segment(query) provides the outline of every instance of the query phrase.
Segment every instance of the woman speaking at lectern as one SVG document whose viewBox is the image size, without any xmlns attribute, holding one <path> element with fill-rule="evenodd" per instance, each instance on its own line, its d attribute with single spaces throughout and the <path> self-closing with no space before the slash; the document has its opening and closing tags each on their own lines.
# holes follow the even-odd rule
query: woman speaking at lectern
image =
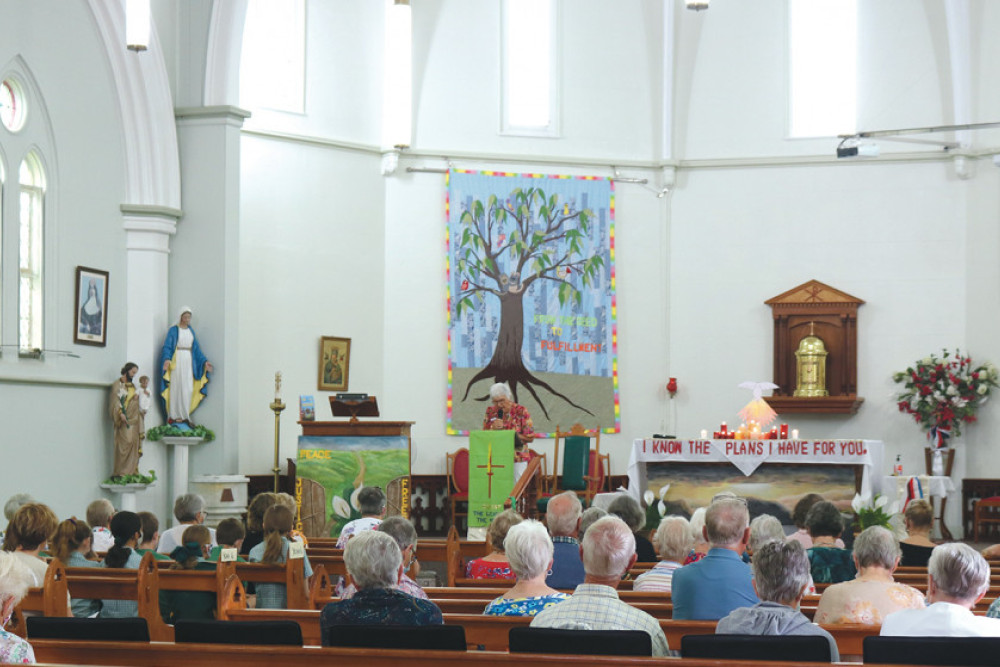
<svg viewBox="0 0 1000 667">
<path fill-rule="evenodd" d="M 515 442 L 516 458 L 523 460 L 529 459 L 523 451 L 526 445 L 534 440 L 535 436 L 531 417 L 526 408 L 514 402 L 512 393 L 508 385 L 504 383 L 498 383 L 491 386 L 490 391 L 491 405 L 487 407 L 483 425 L 483 430 L 511 430 L 515 432 Z"/>
</svg>

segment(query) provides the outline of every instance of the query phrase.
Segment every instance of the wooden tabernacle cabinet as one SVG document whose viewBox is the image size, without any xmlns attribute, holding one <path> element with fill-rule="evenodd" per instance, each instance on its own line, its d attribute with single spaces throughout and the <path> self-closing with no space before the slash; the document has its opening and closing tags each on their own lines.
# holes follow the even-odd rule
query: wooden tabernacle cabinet
<svg viewBox="0 0 1000 667">
<path fill-rule="evenodd" d="M 772 309 L 774 325 L 774 383 L 778 385 L 773 396 L 764 398 L 777 413 L 803 413 L 854 414 L 864 399 L 857 395 L 857 309 L 864 301 L 814 279 L 766 301 Z M 822 340 L 828 353 L 826 364 L 826 389 L 830 395 L 819 397 L 796 397 L 797 374 L 795 353 L 801 341 L 811 333 Z"/>
</svg>

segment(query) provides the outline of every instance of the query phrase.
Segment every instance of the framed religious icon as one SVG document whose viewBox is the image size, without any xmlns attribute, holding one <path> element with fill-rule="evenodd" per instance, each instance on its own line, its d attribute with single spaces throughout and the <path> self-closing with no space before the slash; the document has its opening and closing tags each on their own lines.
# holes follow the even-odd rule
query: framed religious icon
<svg viewBox="0 0 1000 667">
<path fill-rule="evenodd" d="M 78 266 L 76 270 L 75 324 L 74 343 L 98 346 L 107 346 L 107 310 L 109 283 L 109 272 Z"/>
<path fill-rule="evenodd" d="M 351 339 L 347 338 L 329 337 L 325 336 L 321 338 L 318 374 L 318 390 L 323 391 L 346 391 L 348 387 L 350 352 Z"/>
</svg>

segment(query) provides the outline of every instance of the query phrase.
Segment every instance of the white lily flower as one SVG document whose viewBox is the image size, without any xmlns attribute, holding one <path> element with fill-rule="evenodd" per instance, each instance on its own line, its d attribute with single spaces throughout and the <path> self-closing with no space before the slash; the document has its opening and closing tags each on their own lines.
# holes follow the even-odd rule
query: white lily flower
<svg viewBox="0 0 1000 667">
<path fill-rule="evenodd" d="M 360 506 L 358 498 L 363 486 L 358 486 L 352 493 L 350 499 L 350 504 L 353 509 L 360 512 Z"/>
<path fill-rule="evenodd" d="M 860 495 L 856 493 L 852 500 L 851 505 L 855 512 L 859 512 L 860 510 L 864 508 L 864 504 Z"/>
<path fill-rule="evenodd" d="M 886 513 L 890 515 L 890 516 L 898 514 L 900 508 L 898 500 L 888 505 L 885 509 Z"/>
<path fill-rule="evenodd" d="M 648 506 L 652 504 L 655 498 L 655 496 L 652 490 L 647 489 L 644 493 L 643 498 L 646 505 Z"/>
<path fill-rule="evenodd" d="M 351 508 L 342 496 L 334 496 L 332 500 L 332 510 L 338 515 L 343 518 L 349 518 L 351 514 Z"/>
<path fill-rule="evenodd" d="M 666 494 L 669 490 L 670 486 L 670 483 L 662 485 L 659 492 L 659 496 L 661 500 L 664 500 Z"/>
<path fill-rule="evenodd" d="M 666 505 L 661 499 L 658 503 L 658 511 L 661 517 L 661 518 L 665 515 L 666 509 Z"/>
<path fill-rule="evenodd" d="M 884 495 L 878 495 L 875 500 L 874 506 L 876 509 L 885 507 L 888 502 L 888 497 Z"/>
</svg>

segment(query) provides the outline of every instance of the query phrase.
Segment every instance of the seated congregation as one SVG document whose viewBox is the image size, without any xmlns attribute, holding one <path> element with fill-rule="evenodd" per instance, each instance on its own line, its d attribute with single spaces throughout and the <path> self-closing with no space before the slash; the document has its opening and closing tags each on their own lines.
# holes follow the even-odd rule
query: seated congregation
<svg viewBox="0 0 1000 667">
<path fill-rule="evenodd" d="M 324 599 L 313 598 L 292 617 L 308 638 L 313 627 L 322 646 L 356 646 L 373 627 L 465 626 L 471 648 L 484 645 L 463 605 L 479 603 L 483 618 L 510 619 L 510 650 L 549 641 L 561 652 L 590 652 L 582 639 L 574 647 L 560 632 L 610 633 L 606 649 L 618 632 L 643 654 L 665 656 L 687 653 L 679 626 L 699 634 L 814 638 L 833 662 L 845 653 L 839 628 L 870 627 L 869 635 L 895 636 L 1000 637 L 1000 606 L 995 601 L 986 613 L 978 605 L 990 589 L 990 566 L 980 553 L 962 543 L 925 546 L 931 513 L 925 501 L 911 501 L 905 517 L 912 534 L 901 543 L 928 548 L 926 586 L 906 573 L 907 583 L 895 580 L 905 549 L 890 530 L 875 525 L 857 534 L 850 549 L 839 541 L 847 522 L 834 505 L 817 497 L 804 499 L 794 514 L 801 531 L 787 537 L 776 518 L 761 514 L 751 522 L 746 500 L 724 492 L 691 516 L 667 515 L 647 538 L 644 511 L 630 495 L 622 494 L 605 510 L 584 508 L 574 492 L 552 497 L 543 523 L 506 510 L 495 517 L 487 532 L 487 554 L 469 560 L 462 571 L 481 588 L 422 588 L 418 583 L 417 534 L 410 520 L 387 516 L 383 490 L 366 486 L 358 494 L 362 517 L 347 525 L 341 538 L 343 575 L 328 575 L 322 564 L 316 573 L 329 590 Z M 86 511 L 87 522 L 73 517 L 60 521 L 46 505 L 18 495 L 5 506 L 9 521 L 0 558 L 0 602 L 6 620 L 29 591 L 43 587 L 50 566 L 69 568 L 70 593 L 82 568 L 139 569 L 143 559 L 169 559 L 169 570 L 213 572 L 231 557 L 255 563 L 280 564 L 302 557 L 302 587 L 313 574 L 308 555 L 292 545 L 308 541 L 294 532 L 294 501 L 288 496 L 261 494 L 250 503 L 246 523 L 228 518 L 212 530 L 205 526 L 204 500 L 189 493 L 175 500 L 176 527 L 160 534 L 157 518 L 149 513 L 117 512 L 104 500 L 95 501 Z M 171 626 L 220 618 L 217 592 L 163 588 L 159 593 L 159 620 Z M 142 616 L 136 599 L 73 598 L 68 602 L 68 615 L 111 619 Z M 246 582 L 247 590 L 239 605 L 260 611 L 292 608 L 288 587 L 272 582 Z M 28 639 L 6 630 L 0 633 L 0 658 L 5 662 L 34 662 L 29 623 Z M 309 547 L 316 558 L 329 559 L 325 547 Z M 692 655 L 706 647 L 690 642 Z M 466 634 L 454 641 L 463 648 Z"/>
</svg>

